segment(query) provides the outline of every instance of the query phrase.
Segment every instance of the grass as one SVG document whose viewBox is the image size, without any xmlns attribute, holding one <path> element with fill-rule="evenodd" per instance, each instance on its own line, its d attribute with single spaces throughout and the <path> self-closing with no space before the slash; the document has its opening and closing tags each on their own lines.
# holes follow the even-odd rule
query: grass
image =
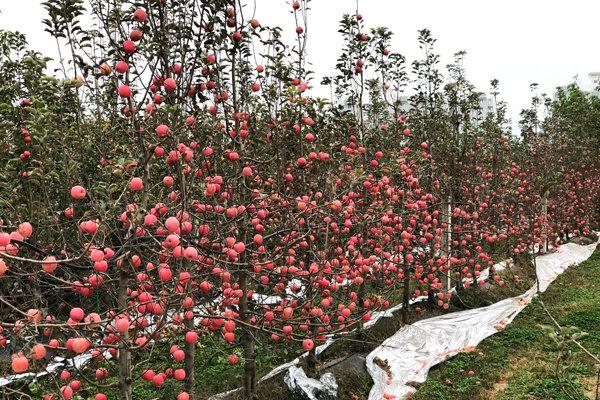
<svg viewBox="0 0 600 400">
<path fill-rule="evenodd" d="M 582 400 L 595 398 L 596 368 L 590 358 L 572 344 L 565 349 L 571 354 L 562 363 L 558 379 L 555 372 L 558 344 L 538 325 L 549 325 L 550 321 L 536 298 L 531 305 L 524 310 L 504 332 L 484 340 L 475 352 L 462 354 L 432 369 L 427 380 L 414 395 L 412 399 L 461 400 Z M 600 287 L 597 280 L 600 275 L 600 250 L 597 250 L 589 260 L 568 270 L 555 281 L 545 293 L 541 295 L 541 299 L 562 327 L 576 326 L 589 335 L 580 341 L 592 354 L 600 355 Z M 474 376 L 469 376 L 468 371 L 475 371 Z"/>
</svg>

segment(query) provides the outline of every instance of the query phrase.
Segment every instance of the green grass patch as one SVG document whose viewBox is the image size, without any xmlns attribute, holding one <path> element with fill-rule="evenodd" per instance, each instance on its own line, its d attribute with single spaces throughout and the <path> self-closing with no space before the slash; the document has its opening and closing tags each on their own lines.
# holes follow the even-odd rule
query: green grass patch
<svg viewBox="0 0 600 400">
<path fill-rule="evenodd" d="M 571 355 L 561 362 L 558 378 L 556 373 L 557 345 L 548 334 L 540 329 L 539 324 L 549 325 L 550 321 L 544 312 L 538 300 L 534 299 L 531 305 L 524 310 L 504 332 L 484 340 L 475 352 L 461 354 L 431 370 L 427 380 L 418 390 L 412 398 L 420 400 L 430 399 L 443 400 L 574 400 L 593 399 L 596 371 L 593 361 L 573 344 L 567 345 Z M 576 326 L 589 335 L 580 341 L 592 354 L 600 355 L 600 289 L 597 282 L 600 275 L 600 249 L 588 261 L 573 267 L 559 277 L 541 297 L 545 305 L 562 326 Z M 472 377 L 467 373 L 471 370 L 476 373 Z"/>
</svg>

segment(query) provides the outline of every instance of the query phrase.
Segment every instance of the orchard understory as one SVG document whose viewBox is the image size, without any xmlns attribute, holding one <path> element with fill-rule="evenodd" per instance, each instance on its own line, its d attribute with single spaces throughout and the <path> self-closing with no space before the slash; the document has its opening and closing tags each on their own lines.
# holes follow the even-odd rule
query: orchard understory
<svg viewBox="0 0 600 400">
<path fill-rule="evenodd" d="M 319 377 L 324 359 L 314 351 L 331 334 L 346 333 L 354 351 L 363 353 L 394 333 L 388 328 L 371 333 L 363 327 L 375 312 L 403 304 L 393 329 L 416 319 L 510 295 L 531 284 L 535 274 L 531 259 L 575 237 L 593 237 L 600 217 L 600 101 L 572 85 L 551 100 L 534 92 L 531 108 L 521 112 L 520 132 L 512 132 L 496 79 L 491 81 L 494 111 L 485 113 L 462 65 L 465 53 L 460 51 L 442 76 L 433 36 L 427 29 L 418 33 L 422 56 L 407 66 L 405 58 L 391 47 L 392 33 L 385 27 L 368 28 L 360 13 L 343 16 L 339 28 L 344 41 L 335 71 L 320 82 L 331 92 L 330 98 L 318 97 L 306 47 L 310 0 L 289 1 L 290 21 L 283 28 L 263 26 L 248 4 L 231 0 L 89 0 L 47 0 L 45 27 L 62 51 L 57 61 L 30 50 L 22 34 L 0 30 L 0 343 L 2 376 L 41 372 L 57 357 L 90 356 L 90 362 L 80 367 L 66 366 L 38 380 L 25 375 L 0 388 L 1 398 L 90 399 L 167 398 L 181 400 L 207 398 L 203 386 L 209 371 L 237 379 L 222 386 L 243 388 L 242 399 L 260 397 L 262 362 L 280 363 L 308 351 L 304 367 L 308 376 Z M 508 273 L 493 270 L 494 264 L 510 257 L 519 266 Z M 422 304 L 408 305 L 420 295 L 428 299 Z M 225 363 L 236 375 L 221 371 Z M 489 278 L 479 277 L 489 267 Z"/>
</svg>

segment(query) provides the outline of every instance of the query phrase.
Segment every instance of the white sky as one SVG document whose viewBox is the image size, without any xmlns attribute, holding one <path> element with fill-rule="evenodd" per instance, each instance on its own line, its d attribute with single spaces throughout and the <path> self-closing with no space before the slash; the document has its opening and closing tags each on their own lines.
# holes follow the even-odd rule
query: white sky
<svg viewBox="0 0 600 400">
<path fill-rule="evenodd" d="M 575 75 L 584 87 L 588 85 L 587 73 L 600 70 L 600 52 L 597 45 L 600 34 L 600 2 L 593 0 L 451 0 L 360 0 L 360 11 L 368 27 L 387 26 L 395 33 L 392 49 L 405 55 L 409 64 L 418 54 L 417 30 L 428 27 L 438 40 L 437 48 L 442 57 L 443 67 L 452 60 L 452 54 L 460 50 L 467 50 L 466 66 L 468 75 L 479 91 L 487 91 L 492 77 L 500 80 L 503 99 L 509 103 L 509 114 L 515 127 L 520 109 L 528 105 L 530 96 L 529 83 L 540 83 L 541 91 L 552 94 L 554 87 L 572 82 Z M 318 76 L 332 73 L 340 46 L 340 36 L 337 32 L 339 18 L 345 13 L 354 13 L 356 9 L 355 0 L 313 0 L 309 14 L 308 39 L 308 56 Z M 47 55 L 56 56 L 54 41 L 44 32 L 41 22 L 45 15 L 39 0 L 0 0 L 0 29 L 18 30 L 26 34 L 31 46 Z M 295 25 L 289 10 L 289 0 L 257 0 L 256 16 L 264 25 L 281 25 L 293 39 Z"/>
</svg>

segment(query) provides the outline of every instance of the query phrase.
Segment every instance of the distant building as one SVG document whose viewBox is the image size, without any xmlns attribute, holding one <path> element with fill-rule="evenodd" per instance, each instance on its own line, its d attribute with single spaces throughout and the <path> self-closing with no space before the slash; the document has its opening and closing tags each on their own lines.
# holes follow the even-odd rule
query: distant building
<svg viewBox="0 0 600 400">
<path fill-rule="evenodd" d="M 600 85 L 600 72 L 590 72 L 588 75 L 590 81 L 595 89 L 599 87 Z"/>
<path fill-rule="evenodd" d="M 592 87 L 589 93 L 594 96 L 600 98 L 600 72 L 592 72 L 588 74 L 588 76 L 592 84 Z"/>
<path fill-rule="evenodd" d="M 588 82 L 578 85 L 583 92 L 595 97 L 600 98 L 600 72 L 590 72 L 588 75 Z M 568 85 L 564 85 L 557 87 L 553 97 L 555 101 L 558 96 L 558 90 L 566 91 L 568 89 Z"/>
<path fill-rule="evenodd" d="M 496 111 L 496 105 L 493 97 L 491 97 L 486 94 L 482 93 L 480 96 L 479 101 L 479 105 L 481 109 L 481 113 L 484 117 L 488 114 L 495 113 Z"/>
</svg>

